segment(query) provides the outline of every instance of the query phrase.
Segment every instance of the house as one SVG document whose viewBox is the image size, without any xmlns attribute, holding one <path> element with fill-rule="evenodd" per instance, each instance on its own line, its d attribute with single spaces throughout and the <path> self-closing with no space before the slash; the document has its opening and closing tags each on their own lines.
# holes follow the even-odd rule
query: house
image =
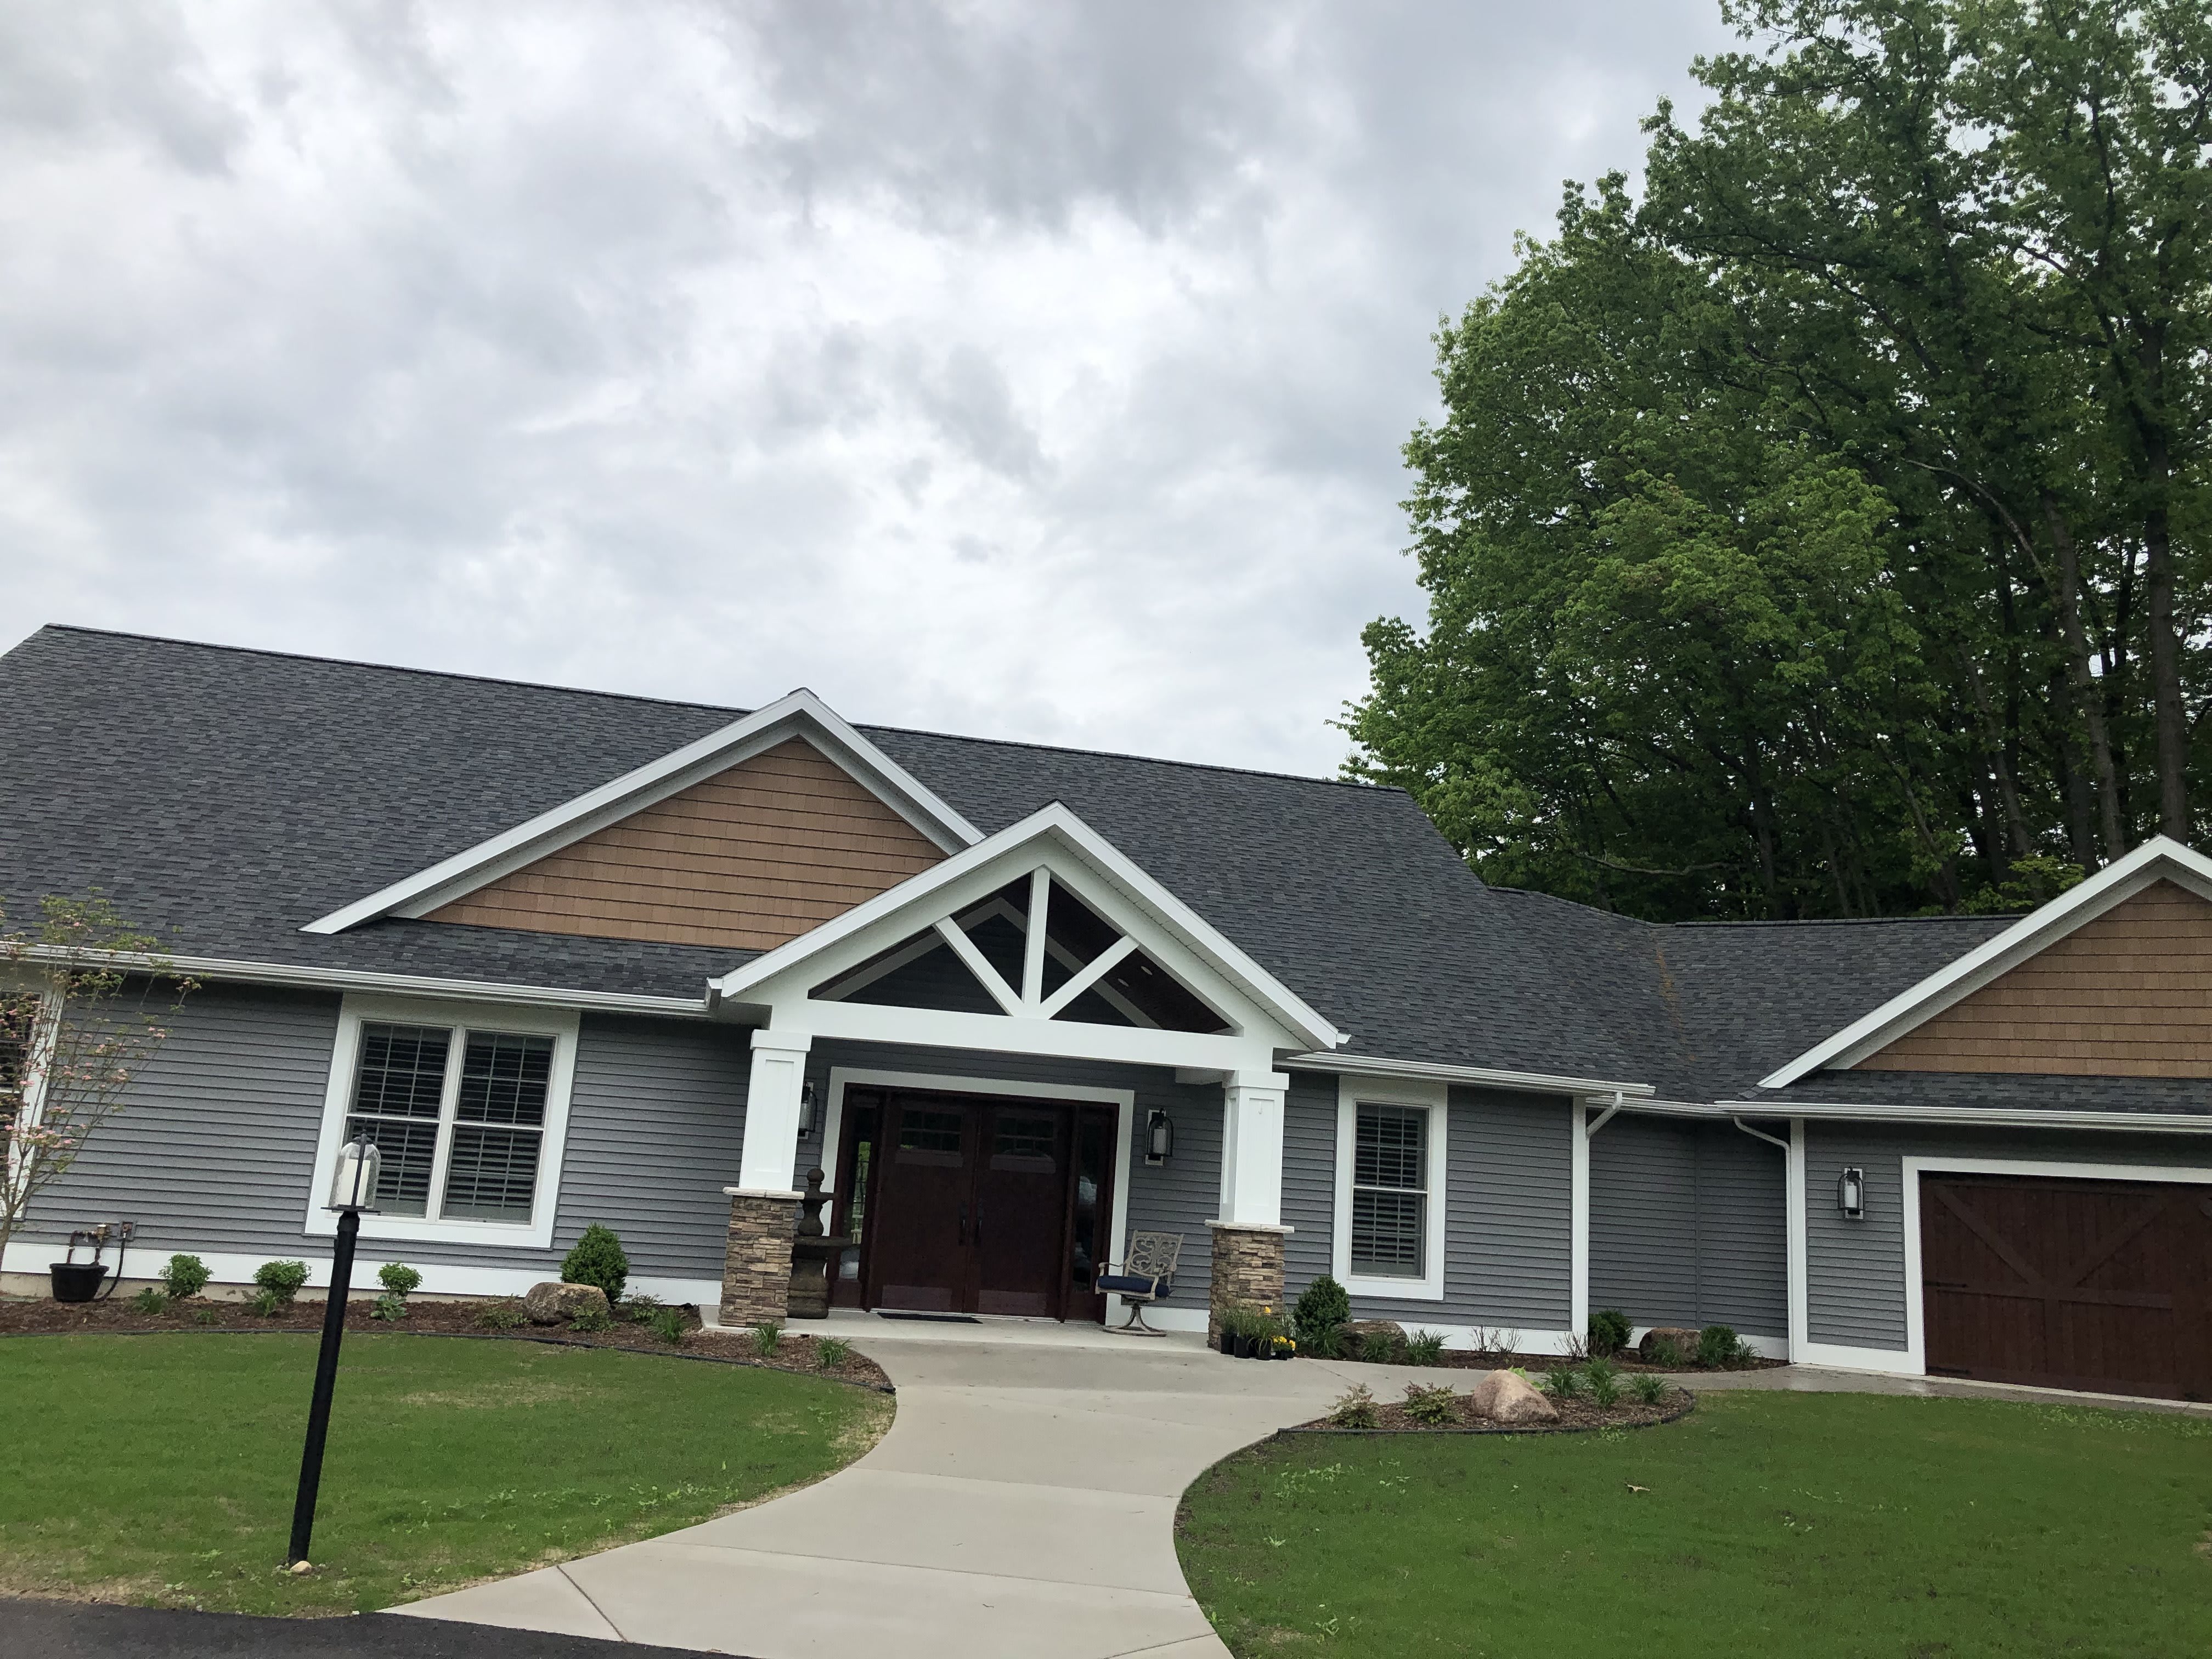
<svg viewBox="0 0 2212 1659">
<path fill-rule="evenodd" d="M 119 1115 L 40 1202 L 4 1267 L 39 1273 L 70 1226 L 129 1218 L 150 1261 L 186 1249 L 233 1282 L 272 1255 L 327 1261 L 325 1193 L 339 1146 L 365 1130 L 383 1152 L 380 1209 L 363 1222 L 363 1255 L 415 1264 L 433 1291 L 510 1294 L 548 1276 L 587 1223 L 615 1228 L 644 1287 L 744 1322 L 784 1312 L 799 1188 L 826 1171 L 839 1304 L 904 1312 L 1110 1319 L 1091 1280 L 1138 1230 L 1181 1235 L 1183 1270 L 1154 1322 L 1196 1329 L 1231 1298 L 1281 1302 L 1326 1272 L 1348 1285 L 1358 1316 L 1557 1351 L 1602 1306 L 1645 1324 L 1731 1324 L 1767 1352 L 1823 1364 L 2212 1398 L 2212 862 L 2154 842 L 2029 916 L 1657 927 L 1479 881 L 1401 792 L 1334 781 L 850 724 L 803 690 L 751 713 L 53 627 L 0 657 L 0 882 L 13 915 L 43 894 L 99 887 L 204 981 Z"/>
</svg>

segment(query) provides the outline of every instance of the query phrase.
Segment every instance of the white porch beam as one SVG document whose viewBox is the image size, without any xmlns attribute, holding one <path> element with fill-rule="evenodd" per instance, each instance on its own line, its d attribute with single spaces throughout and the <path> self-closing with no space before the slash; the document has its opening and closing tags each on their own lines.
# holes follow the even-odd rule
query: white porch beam
<svg viewBox="0 0 2212 1659">
<path fill-rule="evenodd" d="M 1272 1064 L 1272 1053 L 1248 1038 L 1076 1022 L 897 1007 L 893 1006 L 804 1000 L 775 1009 L 773 1030 L 808 1030 L 817 1037 L 1125 1062 L 1170 1068 L 1183 1066 L 1225 1071 L 1263 1069 Z"/>
<path fill-rule="evenodd" d="M 811 1044 L 811 1035 L 771 1030 L 754 1030 L 738 1190 L 763 1196 L 798 1196 L 793 1188 L 806 1057 Z"/>
<path fill-rule="evenodd" d="M 1053 1018 L 1137 949 L 1136 940 L 1125 935 L 1084 967 L 1059 988 L 1037 1011 L 1040 1018 Z"/>
<path fill-rule="evenodd" d="M 935 928 L 1007 1015 L 1018 1017 L 1025 1012 L 1020 999 L 957 922 L 947 918 L 936 921 Z"/>
<path fill-rule="evenodd" d="M 1049 887 L 1049 872 L 1042 866 L 1031 872 L 1028 908 L 1021 1000 L 1025 1009 L 1035 1011 L 1042 1002 Z"/>
<path fill-rule="evenodd" d="M 1224 1133 L 1220 1220 L 1225 1223 L 1268 1226 L 1280 1225 L 1283 1159 L 1284 1102 L 1289 1079 L 1276 1072 L 1244 1070 L 1233 1073 L 1224 1085 Z"/>
</svg>

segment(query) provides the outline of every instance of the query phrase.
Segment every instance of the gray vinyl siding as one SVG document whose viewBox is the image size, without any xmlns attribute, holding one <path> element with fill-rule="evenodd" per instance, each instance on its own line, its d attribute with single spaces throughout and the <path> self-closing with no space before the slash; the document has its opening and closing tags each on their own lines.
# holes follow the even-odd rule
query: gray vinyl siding
<svg viewBox="0 0 2212 1659">
<path fill-rule="evenodd" d="M 1590 1297 L 1592 1309 L 1618 1308 L 1637 1326 L 1723 1324 L 1749 1334 L 1781 1336 L 1787 1334 L 1786 1176 L 1784 1153 L 1729 1126 L 1623 1115 L 1616 1115 L 1590 1141 Z"/>
<path fill-rule="evenodd" d="M 1182 1243 L 1176 1290 L 1169 1306 L 1202 1309 L 1206 1304 L 1212 1254 L 1206 1221 L 1218 1216 L 1224 1106 L 1220 1086 L 1176 1084 L 1170 1071 L 1118 1063 L 825 1039 L 810 1052 L 808 1075 L 825 1103 L 833 1066 L 947 1079 L 968 1078 L 1129 1091 L 1134 1094 L 1127 1215 L 1128 1231 L 1155 1231 L 1180 1234 Z M 1164 1164 L 1152 1168 L 1144 1163 L 1142 1138 L 1150 1110 L 1166 1110 L 1175 1126 L 1175 1152 Z M 799 1146 L 800 1175 L 824 1156 L 820 1133 Z"/>
<path fill-rule="evenodd" d="M 2153 1166 L 2212 1167 L 2212 1141 L 2200 1137 L 2001 1129 L 1980 1131 L 1906 1126 L 1814 1123 L 1806 1125 L 1808 1337 L 1820 1343 L 1902 1351 L 1907 1345 L 1906 1297 L 1917 1292 L 1905 1283 L 1902 1159 L 1908 1155 Z M 1866 1172 L 1865 1219 L 1855 1222 L 1841 1217 L 1833 1198 L 1842 1170 L 1856 1165 Z"/>
<path fill-rule="evenodd" d="M 1354 1298 L 1355 1317 L 1395 1319 L 1407 1324 L 1468 1324 L 1534 1330 L 1565 1328 L 1571 1311 L 1571 1152 L 1570 1114 L 1564 1099 L 1456 1087 L 1449 1091 L 1446 1133 L 1446 1215 L 1443 1299 L 1439 1301 L 1364 1297 Z M 1285 1248 L 1286 1297 L 1293 1298 L 1331 1266 L 1338 1089 L 1334 1076 L 1294 1072 L 1285 1103 L 1284 1221 L 1294 1229 Z"/>
</svg>

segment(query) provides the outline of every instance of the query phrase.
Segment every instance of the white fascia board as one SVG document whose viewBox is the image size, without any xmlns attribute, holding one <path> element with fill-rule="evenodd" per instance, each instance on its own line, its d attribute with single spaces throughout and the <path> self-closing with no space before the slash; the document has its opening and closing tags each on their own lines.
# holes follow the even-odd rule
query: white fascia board
<svg viewBox="0 0 2212 1659">
<path fill-rule="evenodd" d="M 1123 1062 L 1170 1068 L 1200 1067 L 1226 1072 L 1257 1070 L 1268 1055 L 1237 1036 L 894 1006 L 887 1005 L 810 1001 L 789 1015 L 788 1029 L 818 1037 L 908 1046 Z M 781 1010 L 772 1030 L 784 1032 L 787 1019 Z"/>
<path fill-rule="evenodd" d="M 329 934 L 389 915 L 416 918 L 796 736 L 804 738 L 877 795 L 942 850 L 952 854 L 982 839 L 980 831 L 811 693 L 802 688 L 738 720 L 346 907 L 306 924 L 302 932 Z"/>
<path fill-rule="evenodd" d="M 1255 1005 L 1298 1042 L 1312 1048 L 1332 1049 L 1346 1039 L 1342 1032 L 1060 803 L 1057 801 L 712 982 L 721 1000 L 739 1004 L 762 1000 L 749 994 L 819 957 L 835 958 L 840 945 L 875 931 L 951 889 L 955 908 L 991 890 L 986 879 L 978 890 L 960 894 L 963 885 L 976 889 L 978 875 L 1032 844 L 1056 842 L 1153 923 L 1164 939 L 1139 938 L 1139 946 L 1163 955 L 1162 966 L 1176 972 L 1172 946 L 1188 952 L 1207 971 Z"/>
<path fill-rule="evenodd" d="M 96 964 L 227 982 L 341 991 L 385 992 L 396 995 L 434 997 L 465 1001 L 507 1003 L 532 1006 L 702 1018 L 710 1013 L 706 999 L 602 992 L 224 958 L 137 952 L 76 951 L 60 947 L 31 947 L 23 953 L 24 960 Z"/>
<path fill-rule="evenodd" d="M 2158 836 L 2136 849 L 1784 1066 L 1759 1081 L 1762 1087 L 1781 1088 L 1824 1067 L 1849 1068 L 2062 938 L 2161 879 L 2169 879 L 2212 901 L 2212 860 L 2168 837 Z"/>
<path fill-rule="evenodd" d="M 1806 1120 L 1880 1121 L 1958 1127 L 2030 1127 L 2212 1134 L 2212 1115 L 2047 1109 L 2032 1108 L 1956 1107 L 1793 1101 L 1721 1102 L 1721 1111 L 1748 1116 L 1802 1118 Z"/>
<path fill-rule="evenodd" d="M 1279 1063 L 1287 1068 L 1373 1077 L 1431 1080 L 1546 1094 L 1645 1097 L 1656 1093 L 1652 1085 L 1487 1068 L 1401 1060 L 1386 1058 L 1316 1052 L 1288 1055 Z"/>
</svg>

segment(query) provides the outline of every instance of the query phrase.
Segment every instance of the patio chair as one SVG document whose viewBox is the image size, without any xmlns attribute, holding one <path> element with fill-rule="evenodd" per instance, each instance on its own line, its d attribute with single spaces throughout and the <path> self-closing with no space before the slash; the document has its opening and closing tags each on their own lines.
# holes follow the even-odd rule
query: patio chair
<svg viewBox="0 0 2212 1659">
<path fill-rule="evenodd" d="M 1118 1267 L 1110 1263 L 1093 1279 L 1096 1291 L 1120 1295 L 1129 1307 L 1129 1319 L 1116 1329 L 1125 1334 L 1156 1336 L 1167 1334 L 1146 1324 L 1142 1317 L 1146 1307 L 1170 1296 L 1184 1236 L 1155 1232 L 1139 1232 L 1131 1236 L 1125 1261 Z"/>
</svg>

